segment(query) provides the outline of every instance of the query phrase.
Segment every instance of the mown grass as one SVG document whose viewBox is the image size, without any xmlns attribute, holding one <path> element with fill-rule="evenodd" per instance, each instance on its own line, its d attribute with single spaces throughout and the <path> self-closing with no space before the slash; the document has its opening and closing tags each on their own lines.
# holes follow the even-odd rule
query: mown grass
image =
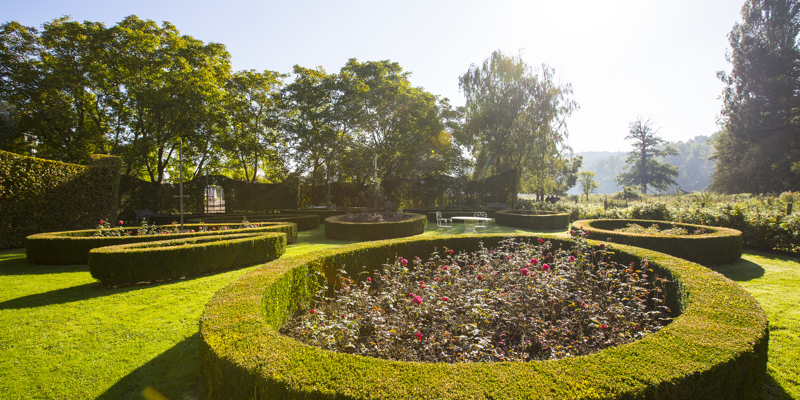
<svg viewBox="0 0 800 400">
<path fill-rule="evenodd" d="M 46 266 L 27 264 L 23 249 L 0 251 L 0 399 L 200 399 L 202 394 L 199 386 L 198 331 L 199 318 L 208 300 L 216 291 L 254 267 L 172 282 L 112 289 L 103 288 L 90 275 L 86 265 Z M 764 399 L 800 399 L 800 314 L 797 309 L 800 284 L 800 263 L 797 259 L 752 252 L 747 252 L 740 263 L 715 269 L 741 284 L 759 300 L 770 317 L 770 350 L 769 375 Z M 324 238 L 324 225 L 314 230 L 300 232 L 298 243 L 287 247 L 287 257 L 347 243 Z M 449 229 L 430 224 L 424 235 L 437 235 L 461 232 L 461 225 Z M 528 232 L 519 229 L 490 225 L 488 232 Z"/>
</svg>

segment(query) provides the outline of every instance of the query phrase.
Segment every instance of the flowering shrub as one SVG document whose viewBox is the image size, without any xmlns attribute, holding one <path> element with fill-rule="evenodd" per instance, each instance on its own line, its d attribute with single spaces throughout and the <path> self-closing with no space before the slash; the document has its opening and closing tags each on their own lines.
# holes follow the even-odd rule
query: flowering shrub
<svg viewBox="0 0 800 400">
<path fill-rule="evenodd" d="M 408 215 L 397 212 L 367 213 L 369 212 L 352 213 L 348 213 L 340 220 L 346 222 L 369 223 L 392 222 L 402 221 L 409 218 Z"/>
<path fill-rule="evenodd" d="M 199 232 L 216 231 L 217 227 L 208 228 L 201 222 L 197 229 L 187 229 L 181 230 L 180 225 L 175 221 L 171 225 L 159 226 L 155 224 L 149 225 L 146 219 L 144 219 L 141 226 L 135 229 L 113 229 L 108 221 L 101 220 L 94 233 L 93 236 L 98 237 L 121 236 L 152 235 L 161 235 L 183 233 L 192 233 Z M 245 217 L 239 229 L 259 227 L 259 224 L 250 224 Z M 118 221 L 118 227 L 122 227 L 124 221 Z M 219 230 L 229 230 L 228 226 L 223 226 Z"/>
<path fill-rule="evenodd" d="M 593 353 L 605 348 L 633 341 L 659 329 L 671 321 L 670 311 L 665 305 L 664 280 L 654 276 L 645 259 L 637 266 L 624 266 L 608 261 L 608 246 L 596 251 L 585 242 L 583 232 L 577 231 L 570 250 L 552 248 L 551 242 L 522 243 L 508 237 L 495 249 L 481 248 L 478 252 L 456 254 L 451 249 L 435 252 L 425 261 L 416 256 L 412 262 L 400 256 L 381 271 L 357 280 L 340 270 L 331 288 L 321 276 L 320 289 L 310 309 L 294 317 L 281 329 L 282 333 L 312 345 L 331 350 L 394 360 L 456 363 L 460 362 L 521 361 L 556 359 Z"/>
</svg>

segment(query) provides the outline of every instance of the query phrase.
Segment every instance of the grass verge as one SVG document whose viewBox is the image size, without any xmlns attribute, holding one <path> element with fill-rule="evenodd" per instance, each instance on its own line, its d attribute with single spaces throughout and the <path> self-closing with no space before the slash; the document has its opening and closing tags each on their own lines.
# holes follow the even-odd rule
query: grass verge
<svg viewBox="0 0 800 400">
<path fill-rule="evenodd" d="M 106 289 L 90 276 L 87 265 L 55 266 L 33 265 L 26 262 L 24 249 L 0 250 L 0 391 L 2 399 L 157 399 L 188 400 L 201 398 L 198 352 L 198 330 L 199 318 L 208 300 L 215 292 L 254 267 L 152 285 L 142 285 L 118 289 Z M 770 346 L 769 375 L 763 399 L 800 399 L 800 312 L 796 306 L 800 301 L 800 259 L 753 252 L 747 252 L 738 264 L 713 268 L 739 283 L 761 302 L 770 319 Z M 286 257 L 353 242 L 325 239 L 324 226 L 312 230 L 299 232 L 298 242 L 287 247 Z M 457 224 L 452 228 L 438 228 L 430 223 L 425 237 L 462 232 L 463 227 Z M 490 224 L 487 233 L 519 233 L 530 231 Z"/>
</svg>

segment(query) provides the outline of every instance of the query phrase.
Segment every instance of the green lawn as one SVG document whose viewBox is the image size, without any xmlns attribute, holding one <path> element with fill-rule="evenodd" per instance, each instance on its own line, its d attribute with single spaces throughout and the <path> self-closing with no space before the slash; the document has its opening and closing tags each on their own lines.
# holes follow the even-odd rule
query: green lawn
<svg viewBox="0 0 800 400">
<path fill-rule="evenodd" d="M 198 323 L 205 304 L 216 291 L 254 267 L 166 283 L 115 289 L 103 289 L 90 275 L 86 265 L 62 266 L 27 265 L 23 249 L 0 251 L 0 399 L 52 398 L 57 399 L 199 399 Z M 770 346 L 769 377 L 764 399 L 800 399 L 800 313 L 797 309 L 800 285 L 800 264 L 797 259 L 748 252 L 738 264 L 715 269 L 743 285 L 760 301 L 770 318 Z M 325 239 L 323 226 L 317 229 L 300 233 L 298 242 L 287 249 L 286 257 L 346 243 Z M 423 235 L 433 235 L 460 232 L 460 226 L 450 229 L 437 228 L 434 223 Z M 527 232 L 528 231 L 493 225 L 487 232 Z"/>
</svg>

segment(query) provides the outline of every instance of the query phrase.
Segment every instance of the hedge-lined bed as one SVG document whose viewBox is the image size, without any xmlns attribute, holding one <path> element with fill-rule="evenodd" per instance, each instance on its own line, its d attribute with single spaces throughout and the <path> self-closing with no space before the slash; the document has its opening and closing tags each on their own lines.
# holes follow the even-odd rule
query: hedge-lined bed
<svg viewBox="0 0 800 400">
<path fill-rule="evenodd" d="M 283 209 L 279 210 L 281 214 L 292 214 L 315 215 L 319 216 L 321 223 L 325 223 L 328 217 L 344 215 L 348 213 L 355 213 L 368 211 L 363 207 L 353 207 L 351 208 L 323 209 Z"/>
<path fill-rule="evenodd" d="M 101 247 L 126 244 L 168 240 L 186 238 L 262 232 L 281 232 L 286 234 L 288 243 L 294 243 L 297 239 L 297 224 L 285 222 L 266 222 L 255 228 L 236 229 L 242 224 L 186 224 L 183 228 L 197 230 L 202 226 L 210 230 L 203 232 L 158 235 L 136 235 L 136 228 L 113 228 L 113 229 L 130 231 L 134 234 L 130 236 L 93 236 L 97 230 L 85 230 L 44 233 L 29 236 L 26 241 L 26 253 L 28 263 L 60 265 L 87 264 L 90 250 Z M 230 230 L 220 230 L 227 225 Z"/>
<path fill-rule="evenodd" d="M 100 281 L 103 286 L 119 286 L 147 282 L 167 280 L 213 272 L 265 262 L 279 258 L 286 250 L 286 234 L 282 232 L 260 232 L 239 234 L 204 236 L 180 239 L 109 246 L 93 249 L 89 253 L 88 264 L 91 275 Z"/>
<path fill-rule="evenodd" d="M 325 236 L 330 239 L 343 240 L 357 240 L 364 241 L 388 239 L 406 237 L 420 234 L 425 232 L 427 225 L 427 217 L 420 214 L 416 214 L 404 213 L 410 217 L 401 221 L 391 222 L 369 223 L 348 222 L 342 221 L 343 216 L 331 216 L 326 219 L 325 228 Z"/>
<path fill-rule="evenodd" d="M 500 225 L 536 230 L 559 230 L 569 228 L 569 219 L 570 215 L 567 213 L 560 213 L 545 211 L 525 211 L 503 210 L 495 213 L 495 222 Z"/>
<path fill-rule="evenodd" d="M 623 219 L 597 219 L 595 220 L 582 220 L 573 222 L 572 227 L 588 232 L 593 239 L 610 241 L 616 243 L 645 248 L 665 253 L 691 261 L 706 265 L 729 264 L 735 262 L 742 256 L 742 233 L 737 230 L 727 228 L 649 220 Z M 629 224 L 637 224 L 646 228 L 655 224 L 659 230 L 664 230 L 679 227 L 686 229 L 690 232 L 700 229 L 705 229 L 707 233 L 672 236 L 661 236 L 623 232 L 614 230 L 624 228 Z"/>
<path fill-rule="evenodd" d="M 760 397 L 766 371 L 768 336 L 767 319 L 759 304 L 735 283 L 700 265 L 649 250 L 620 245 L 614 247 L 616 261 L 624 263 L 648 258 L 650 267 L 674 282 L 666 289 L 681 303 L 672 307 L 683 311 L 671 324 L 639 341 L 585 356 L 551 361 L 452 364 L 399 362 L 326 351 L 303 344 L 279 333 L 280 328 L 295 312 L 303 312 L 316 291 L 315 270 L 332 276 L 343 265 L 351 273 L 363 266 L 373 269 L 394 257 L 425 257 L 438 246 L 473 252 L 482 240 L 487 247 L 495 246 L 504 235 L 411 238 L 348 245 L 295 258 L 276 260 L 252 271 L 218 292 L 208 303 L 201 320 L 201 369 L 206 398 L 223 399 L 253 398 L 384 399 L 522 399 L 751 399 Z M 567 243 L 551 237 L 556 247 Z"/>
<path fill-rule="evenodd" d="M 200 222 L 217 224 L 222 223 L 241 223 L 243 218 L 246 217 L 250 223 L 261 222 L 292 222 L 297 224 L 298 231 L 303 231 L 315 229 L 320 225 L 320 218 L 318 215 L 304 214 L 257 214 L 253 215 L 245 215 L 241 216 L 237 215 L 231 216 L 224 215 L 216 216 L 199 217 L 188 220 L 189 223 L 198 223 Z"/>
</svg>

